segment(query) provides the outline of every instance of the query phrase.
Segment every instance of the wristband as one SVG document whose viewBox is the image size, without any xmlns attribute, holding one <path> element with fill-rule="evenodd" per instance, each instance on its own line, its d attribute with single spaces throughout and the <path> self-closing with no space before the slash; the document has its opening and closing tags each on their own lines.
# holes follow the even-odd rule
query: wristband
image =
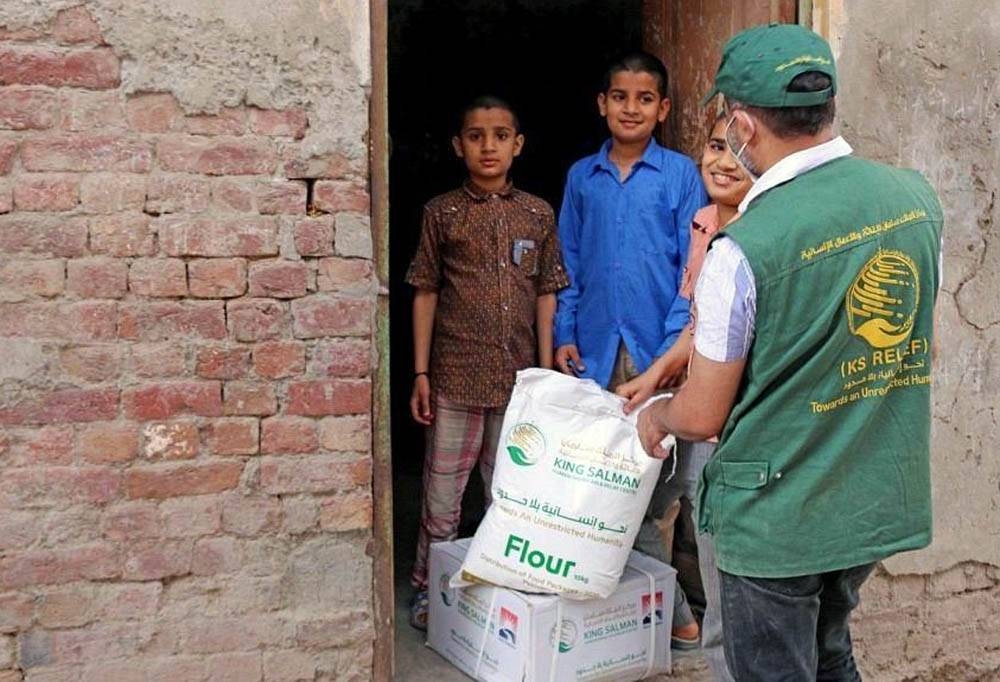
<svg viewBox="0 0 1000 682">
<path fill-rule="evenodd" d="M 419 372 L 415 372 L 414 375 L 414 381 L 417 377 L 422 376 L 429 376 L 429 372 L 427 371 L 421 371 Z"/>
</svg>

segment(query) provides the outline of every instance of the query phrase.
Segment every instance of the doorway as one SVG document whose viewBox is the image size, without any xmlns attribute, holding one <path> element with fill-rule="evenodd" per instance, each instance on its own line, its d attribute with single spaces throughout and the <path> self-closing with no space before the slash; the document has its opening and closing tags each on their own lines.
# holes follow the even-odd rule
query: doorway
<svg viewBox="0 0 1000 682">
<path fill-rule="evenodd" d="M 511 171 L 515 185 L 548 201 L 558 212 L 566 170 L 577 159 L 595 151 L 608 134 L 605 123 L 597 114 L 595 100 L 607 63 L 624 52 L 643 47 L 663 58 L 670 72 L 673 113 L 661 133 L 666 145 L 694 155 L 703 144 L 707 118 L 699 99 L 707 89 L 725 38 L 743 27 L 772 20 L 795 21 L 797 0 L 704 0 L 696 5 L 655 0 L 388 0 L 384 22 L 375 22 L 373 46 L 384 45 L 387 82 L 388 154 L 388 226 L 376 219 L 376 232 L 388 241 L 389 390 L 391 451 L 392 525 L 391 554 L 393 585 L 375 583 L 379 601 L 395 589 L 395 628 L 377 632 L 377 651 L 396 651 L 395 679 L 408 681 L 466 679 L 423 645 L 421 637 L 407 624 L 406 602 L 411 593 L 408 580 L 416 544 L 423 455 L 423 431 L 410 417 L 408 404 L 412 385 L 411 289 L 404 281 L 406 270 L 418 243 L 422 205 L 432 197 L 460 186 L 465 170 L 450 148 L 458 110 L 475 96 L 490 92 L 510 102 L 520 117 L 527 144 Z M 463 507 L 462 533 L 472 532 L 481 514 L 482 490 L 474 471 Z M 385 497 L 387 481 L 376 474 L 376 498 Z M 387 189 L 373 176 L 373 197 Z M 380 155 L 377 138 L 373 160 Z"/>
</svg>

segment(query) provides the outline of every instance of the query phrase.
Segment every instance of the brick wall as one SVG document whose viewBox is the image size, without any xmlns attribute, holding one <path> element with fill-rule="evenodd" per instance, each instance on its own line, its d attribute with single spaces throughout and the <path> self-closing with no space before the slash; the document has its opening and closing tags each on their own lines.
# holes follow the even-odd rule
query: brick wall
<svg viewBox="0 0 1000 682">
<path fill-rule="evenodd" d="M 0 29 L 0 391 L 0 682 L 19 680 L 367 680 L 371 664 L 371 563 L 366 551 L 371 535 L 371 339 L 375 290 L 365 173 L 338 152 L 311 157 L 303 143 L 311 122 L 309 106 L 278 111 L 237 105 L 208 113 L 184 111 L 170 92 L 126 92 L 121 62 L 88 10 L 77 6 L 36 25 Z"/>
</svg>

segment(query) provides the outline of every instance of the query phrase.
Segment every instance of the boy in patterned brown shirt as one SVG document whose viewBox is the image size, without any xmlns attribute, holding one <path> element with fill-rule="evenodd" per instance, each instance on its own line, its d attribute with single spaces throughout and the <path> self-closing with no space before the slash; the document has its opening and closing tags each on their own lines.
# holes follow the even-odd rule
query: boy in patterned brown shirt
<svg viewBox="0 0 1000 682">
<path fill-rule="evenodd" d="M 544 200 L 513 188 L 507 173 L 524 142 L 514 110 L 506 103 L 494 97 L 479 97 L 463 110 L 460 130 L 452 140 L 456 155 L 464 160 L 470 176 L 462 187 L 433 199 L 425 205 L 420 243 L 405 280 L 416 288 L 413 306 L 415 376 L 410 406 L 414 420 L 429 427 L 423 474 L 423 497 L 417 553 L 411 581 L 417 590 L 411 605 L 411 624 L 422 629 L 427 625 L 427 561 L 430 542 L 455 539 L 460 517 L 461 500 L 471 471 L 478 460 L 489 504 L 494 459 L 505 409 L 513 386 L 516 371 L 537 364 L 543 367 L 552 366 L 552 322 L 556 304 L 555 292 L 569 284 L 561 260 L 553 210 Z"/>
</svg>

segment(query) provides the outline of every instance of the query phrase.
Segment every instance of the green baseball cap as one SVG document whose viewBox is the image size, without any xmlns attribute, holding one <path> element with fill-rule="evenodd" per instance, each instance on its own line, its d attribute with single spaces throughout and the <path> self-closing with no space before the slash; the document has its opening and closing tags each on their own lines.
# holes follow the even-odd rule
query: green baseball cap
<svg viewBox="0 0 1000 682">
<path fill-rule="evenodd" d="M 836 68 L 829 44 L 816 33 L 796 24 L 772 23 L 747 29 L 733 36 L 724 46 L 722 60 L 716 74 L 713 89 L 703 100 L 703 105 L 720 92 L 729 98 L 753 106 L 775 108 L 821 105 L 836 94 Z M 828 75 L 832 80 L 830 88 L 812 92 L 788 92 L 788 85 L 801 73 L 817 71 Z"/>
</svg>

